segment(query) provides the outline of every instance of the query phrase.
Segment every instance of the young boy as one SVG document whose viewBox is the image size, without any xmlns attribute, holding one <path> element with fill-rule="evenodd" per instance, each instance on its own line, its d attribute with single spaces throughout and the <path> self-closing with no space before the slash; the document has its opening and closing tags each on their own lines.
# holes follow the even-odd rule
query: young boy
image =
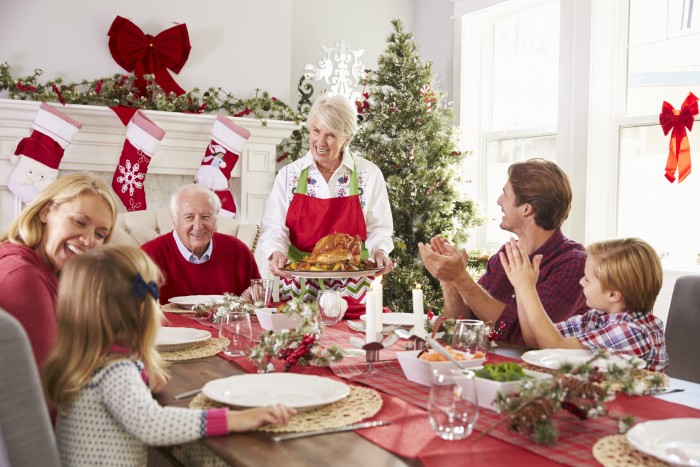
<svg viewBox="0 0 700 467">
<path fill-rule="evenodd" d="M 518 316 L 526 345 L 536 348 L 604 349 L 616 354 L 633 355 L 646 361 L 648 370 L 662 372 L 668 363 L 663 330 L 663 322 L 652 314 L 652 309 L 662 284 L 662 270 L 659 257 L 649 244 L 638 238 L 625 238 L 594 243 L 587 248 L 588 253 L 584 276 L 580 281 L 589 311 L 560 323 L 554 324 L 545 312 L 535 289 L 542 255 L 537 255 L 530 261 L 526 247 L 513 238 L 507 243 L 505 254 L 500 252 L 500 260 L 516 293 L 518 305 Z"/>
</svg>

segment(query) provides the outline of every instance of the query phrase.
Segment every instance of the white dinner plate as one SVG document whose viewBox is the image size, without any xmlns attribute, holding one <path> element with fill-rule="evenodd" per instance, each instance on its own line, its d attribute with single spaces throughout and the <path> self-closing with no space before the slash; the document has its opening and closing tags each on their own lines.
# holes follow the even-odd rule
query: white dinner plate
<svg viewBox="0 0 700 467">
<path fill-rule="evenodd" d="M 359 321 L 353 321 L 347 320 L 346 323 L 349 328 L 355 331 L 361 332 L 365 332 L 366 330 L 365 322 Z M 392 325 L 384 324 L 383 327 L 382 332 L 385 333 L 393 332 L 394 330 L 398 329 L 399 325 Z"/>
<path fill-rule="evenodd" d="M 192 344 L 206 340 L 211 337 L 211 333 L 208 331 L 197 329 L 181 327 L 161 327 L 158 332 L 155 342 L 156 347 L 160 350 L 171 351 L 185 348 Z"/>
<path fill-rule="evenodd" d="M 678 418 L 655 421 L 650 421 L 638 424 L 628 431 L 626 435 L 628 441 L 638 450 L 674 465 L 689 466 L 700 466 L 700 418 Z"/>
<path fill-rule="evenodd" d="M 329 279 L 337 279 L 363 277 L 374 275 L 378 271 L 380 271 L 384 268 L 369 268 L 371 269 L 366 269 L 350 271 L 304 271 L 284 270 L 294 277 L 304 278 Z"/>
<path fill-rule="evenodd" d="M 383 325 L 389 325 L 410 326 L 414 325 L 414 320 L 413 313 L 382 313 L 382 321 Z M 361 315 L 360 318 L 362 321 L 366 321 L 366 315 Z M 425 317 L 428 315 L 424 315 L 424 319 Z"/>
<path fill-rule="evenodd" d="M 224 304 L 224 295 L 190 295 L 188 296 L 183 296 L 173 297 L 167 300 L 169 302 L 177 305 L 188 306 L 193 306 L 197 304 L 202 303 L 209 301 L 214 300 L 216 304 Z"/>
<path fill-rule="evenodd" d="M 593 355 L 591 351 L 584 349 L 544 349 L 528 351 L 522 354 L 522 360 L 533 365 L 555 370 L 560 368 L 562 363 L 568 362 L 574 365 L 580 365 L 590 360 Z M 608 366 L 614 364 L 621 368 L 627 367 L 629 358 L 640 365 L 636 368 L 644 368 L 647 363 L 637 357 L 614 355 L 608 355 L 608 357 L 598 359 L 593 363 L 602 371 L 606 371 Z"/>
<path fill-rule="evenodd" d="M 307 410 L 338 401 L 348 396 L 350 392 L 349 386 L 341 382 L 319 376 L 288 373 L 267 373 L 263 374 L 252 374 L 238 375 L 211 381 L 205 384 L 201 392 L 210 399 L 237 408 L 248 408 L 265 406 L 270 404 L 283 403 L 298 410 Z"/>
</svg>

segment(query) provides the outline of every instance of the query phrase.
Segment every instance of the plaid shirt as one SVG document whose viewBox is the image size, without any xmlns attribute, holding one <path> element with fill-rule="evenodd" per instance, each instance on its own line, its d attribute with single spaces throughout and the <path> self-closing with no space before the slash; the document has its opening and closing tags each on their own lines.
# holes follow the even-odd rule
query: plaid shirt
<svg viewBox="0 0 700 467">
<path fill-rule="evenodd" d="M 591 309 L 583 315 L 573 317 L 564 322 L 558 323 L 557 327 L 564 337 L 576 337 L 583 345 L 591 350 L 600 349 L 607 349 L 616 354 L 624 354 L 637 356 L 647 362 L 647 369 L 654 371 L 663 371 L 668 363 L 668 355 L 666 351 L 662 321 L 651 313 L 629 312 L 610 314 L 597 310 Z"/>
<path fill-rule="evenodd" d="M 563 321 L 576 314 L 582 314 L 589 309 L 585 304 L 585 299 L 579 281 L 583 277 L 586 255 L 584 247 L 580 244 L 567 239 L 558 228 L 543 245 L 530 255 L 530 259 L 537 254 L 543 255 L 536 289 L 545 310 L 554 323 Z M 489 260 L 485 274 L 477 282 L 494 298 L 506 305 L 498 321 L 498 326 L 502 321 L 505 326 L 500 336 L 501 340 L 519 344 L 524 343 L 518 319 L 516 297 L 512 286 L 500 262 L 499 255 L 495 253 Z M 499 251 L 505 253 L 505 244 Z"/>
</svg>

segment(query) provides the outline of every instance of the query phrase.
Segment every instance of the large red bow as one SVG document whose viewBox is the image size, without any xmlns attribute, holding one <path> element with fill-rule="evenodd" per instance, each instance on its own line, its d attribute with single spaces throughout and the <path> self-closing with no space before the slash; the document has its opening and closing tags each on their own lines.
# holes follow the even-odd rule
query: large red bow
<svg viewBox="0 0 700 467">
<path fill-rule="evenodd" d="M 698 98 L 691 91 L 682 105 L 680 111 L 675 109 L 668 102 L 664 101 L 662 105 L 662 111 L 659 118 L 665 136 L 672 130 L 669 148 L 669 153 L 666 166 L 666 172 L 665 177 L 672 183 L 675 179 L 676 168 L 678 169 L 679 183 L 687 177 L 691 170 L 691 161 L 689 144 L 687 136 L 686 129 L 691 130 L 694 122 L 694 115 L 698 114 Z"/>
<path fill-rule="evenodd" d="M 137 26 L 127 19 L 117 16 L 113 22 L 108 33 L 110 52 L 117 63 L 129 72 L 133 71 L 137 79 L 135 85 L 144 92 L 147 86 L 143 74 L 154 74 L 156 83 L 166 92 L 174 92 L 179 95 L 186 93 L 174 80 L 167 69 L 171 69 L 174 73 L 179 73 L 187 60 L 191 49 L 187 28 L 185 24 L 178 25 L 168 29 L 155 36 L 145 34 Z"/>
</svg>

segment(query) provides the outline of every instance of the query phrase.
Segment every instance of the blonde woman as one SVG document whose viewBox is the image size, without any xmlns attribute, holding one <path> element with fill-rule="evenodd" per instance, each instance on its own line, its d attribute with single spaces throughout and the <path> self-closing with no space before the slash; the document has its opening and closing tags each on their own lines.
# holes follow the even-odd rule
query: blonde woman
<svg viewBox="0 0 700 467">
<path fill-rule="evenodd" d="M 75 258 L 65 267 L 61 275 L 57 316 L 59 330 L 55 347 L 45 364 L 44 377 L 47 398 L 59 411 L 56 427 L 57 440 L 62 466 L 104 464 L 147 465 L 147 445 L 168 445 L 188 442 L 202 437 L 251 430 L 270 423 L 287 423 L 294 410 L 282 404 L 240 411 L 230 411 L 226 408 L 205 410 L 161 406 L 152 398 L 148 379 L 165 380 L 163 364 L 153 345 L 162 317 L 158 301 L 161 272 L 145 252 L 135 247 L 108 245 L 91 251 Z"/>
<path fill-rule="evenodd" d="M 88 173 L 79 173 L 61 177 L 42 191 L 20 214 L 0 237 L 0 298 L 0 307 L 15 317 L 23 326 L 29 337 L 36 362 L 40 365 L 45 359 L 53 345 L 56 335 L 56 324 L 55 313 L 57 298 L 58 276 L 69 259 L 104 243 L 109 240 L 117 212 L 116 199 L 111 188 L 103 181 Z"/>
</svg>

